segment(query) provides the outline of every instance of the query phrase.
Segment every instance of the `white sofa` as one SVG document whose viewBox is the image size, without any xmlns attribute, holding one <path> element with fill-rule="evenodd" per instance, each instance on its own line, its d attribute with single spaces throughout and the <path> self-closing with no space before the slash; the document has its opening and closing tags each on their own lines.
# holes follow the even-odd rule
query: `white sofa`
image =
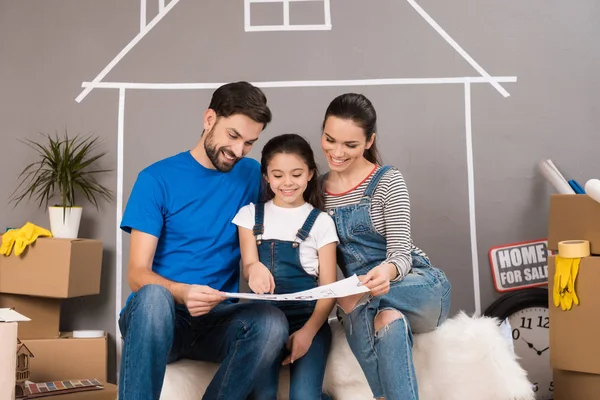
<svg viewBox="0 0 600 400">
<path fill-rule="evenodd" d="M 532 386 L 512 351 L 512 343 L 502 332 L 495 319 L 485 317 L 475 318 L 459 313 L 433 332 L 415 336 L 414 350 L 413 354 L 421 400 L 535 400 Z M 325 376 L 324 390 L 335 400 L 359 400 L 372 399 L 372 395 L 361 370 L 347 343 L 342 328 L 337 321 L 331 321 L 333 341 Z M 160 400 L 199 400 L 217 368 L 217 364 L 186 360 L 181 360 L 168 366 Z M 281 372 L 280 388 L 278 399 L 288 399 L 289 371 L 285 367 Z"/>
</svg>

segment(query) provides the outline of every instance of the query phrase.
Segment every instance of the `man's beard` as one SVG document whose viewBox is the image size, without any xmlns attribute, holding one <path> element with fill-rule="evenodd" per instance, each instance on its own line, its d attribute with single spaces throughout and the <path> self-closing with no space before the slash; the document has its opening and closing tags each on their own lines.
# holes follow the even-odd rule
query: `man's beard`
<svg viewBox="0 0 600 400">
<path fill-rule="evenodd" d="M 223 172 L 229 172 L 240 159 L 236 157 L 234 161 L 229 162 L 223 160 L 220 156 L 221 152 L 225 152 L 228 156 L 235 157 L 235 154 L 228 149 L 224 147 L 216 148 L 213 142 L 213 128 L 209 133 L 208 131 L 204 144 L 205 151 L 211 162 L 218 171 Z"/>
</svg>

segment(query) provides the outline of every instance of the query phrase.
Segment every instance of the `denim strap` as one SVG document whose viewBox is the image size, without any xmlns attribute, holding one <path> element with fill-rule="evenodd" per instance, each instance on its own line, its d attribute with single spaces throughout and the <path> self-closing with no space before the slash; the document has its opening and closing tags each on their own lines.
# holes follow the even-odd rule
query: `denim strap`
<svg viewBox="0 0 600 400">
<path fill-rule="evenodd" d="M 381 178 L 391 167 L 392 166 L 382 166 L 376 171 L 371 180 L 364 193 L 364 198 L 366 197 L 371 198 Z"/>
<path fill-rule="evenodd" d="M 296 237 L 302 241 L 307 239 L 312 228 L 321 211 L 315 208 L 311 212 L 305 221 L 303 225 L 298 231 Z"/>
<path fill-rule="evenodd" d="M 253 228 L 253 233 L 259 240 L 259 236 L 263 234 L 264 232 L 264 202 L 260 202 L 255 205 L 255 224 Z"/>
</svg>

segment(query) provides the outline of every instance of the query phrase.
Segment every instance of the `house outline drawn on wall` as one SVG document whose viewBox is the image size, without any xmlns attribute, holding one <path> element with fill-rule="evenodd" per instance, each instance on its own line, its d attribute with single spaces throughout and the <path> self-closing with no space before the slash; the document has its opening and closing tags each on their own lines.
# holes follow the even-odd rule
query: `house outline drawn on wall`
<svg viewBox="0 0 600 400">
<path fill-rule="evenodd" d="M 330 0 L 244 0 L 244 27 L 246 32 L 284 31 L 301 31 L 328 30 L 332 30 L 331 17 Z M 291 24 L 290 19 L 291 12 L 290 7 L 290 3 L 308 3 L 311 2 L 318 2 L 323 3 L 323 24 Z M 281 3 L 282 7 L 282 24 L 264 25 L 252 25 L 251 8 L 252 4 L 262 4 L 268 3 L 275 4 Z"/>
<path fill-rule="evenodd" d="M 517 76 L 492 76 L 479 64 L 414 0 L 397 0 L 401 2 L 407 2 L 422 19 L 479 74 L 475 76 L 420 78 L 399 78 L 336 80 L 299 80 L 250 82 L 256 86 L 262 88 L 336 87 L 458 84 L 464 86 L 465 122 L 465 143 L 466 147 L 470 240 L 475 310 L 475 315 L 481 315 L 481 307 L 475 209 L 472 137 L 471 84 L 489 84 L 505 98 L 511 96 L 500 83 L 517 83 Z M 118 321 L 122 305 L 122 232 L 119 227 L 123 212 L 123 154 L 125 106 L 126 90 L 213 90 L 228 82 L 196 83 L 156 83 L 108 82 L 102 81 L 128 53 L 179 4 L 181 0 L 171 0 L 167 5 L 165 0 L 158 0 L 158 14 L 147 22 L 147 0 L 140 0 L 140 31 L 93 79 L 82 83 L 82 91 L 75 100 L 80 103 L 95 89 L 119 90 L 118 115 L 117 156 L 116 239 L 116 331 L 119 331 Z M 268 31 L 272 32 L 292 30 L 297 31 L 312 31 L 316 30 L 329 31 L 334 29 L 330 8 L 330 0 L 244 0 L 244 28 L 247 33 Z M 289 25 L 289 2 L 314 2 L 320 1 L 324 2 L 325 23 L 321 25 Z M 275 26 L 253 26 L 250 22 L 250 6 L 255 3 L 282 3 L 284 11 L 284 24 Z M 122 343 L 117 340 L 117 363 L 119 363 Z"/>
</svg>

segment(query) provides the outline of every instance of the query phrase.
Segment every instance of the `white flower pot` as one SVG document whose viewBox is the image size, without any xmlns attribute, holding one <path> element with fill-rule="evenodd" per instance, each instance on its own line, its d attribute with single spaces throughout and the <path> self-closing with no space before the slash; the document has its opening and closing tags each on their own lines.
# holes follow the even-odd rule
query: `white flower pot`
<svg viewBox="0 0 600 400">
<path fill-rule="evenodd" d="M 60 207 L 49 207 L 49 215 L 51 231 L 55 238 L 66 238 L 73 239 L 77 238 L 82 214 L 82 207 L 77 206 L 64 208 L 59 206 Z"/>
</svg>

